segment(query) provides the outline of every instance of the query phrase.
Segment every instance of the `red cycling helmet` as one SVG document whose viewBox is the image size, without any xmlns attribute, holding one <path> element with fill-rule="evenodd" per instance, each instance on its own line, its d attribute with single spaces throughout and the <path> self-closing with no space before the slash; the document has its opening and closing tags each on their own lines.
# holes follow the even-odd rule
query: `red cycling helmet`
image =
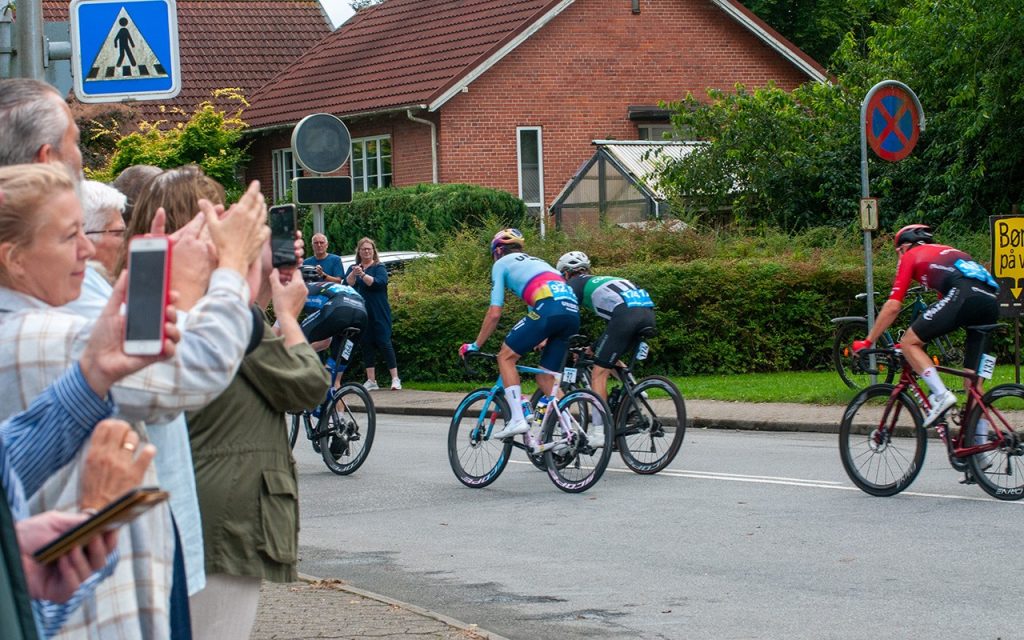
<svg viewBox="0 0 1024 640">
<path fill-rule="evenodd" d="M 934 243 L 932 230 L 930 226 L 925 224 L 911 224 L 904 227 L 897 231 L 894 237 L 894 247 L 898 249 L 901 245 L 909 243 L 913 244 L 920 243 L 930 244 Z"/>
</svg>

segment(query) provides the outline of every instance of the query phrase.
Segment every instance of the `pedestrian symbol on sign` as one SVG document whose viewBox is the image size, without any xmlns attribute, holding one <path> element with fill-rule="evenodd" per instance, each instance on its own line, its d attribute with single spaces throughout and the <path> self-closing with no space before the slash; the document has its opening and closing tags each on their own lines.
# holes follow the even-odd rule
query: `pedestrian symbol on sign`
<svg viewBox="0 0 1024 640">
<path fill-rule="evenodd" d="M 155 53 L 137 27 L 123 6 L 117 15 L 116 19 L 90 67 L 87 77 L 88 81 L 122 80 L 128 78 L 156 78 L 167 77 L 167 72 Z"/>
</svg>

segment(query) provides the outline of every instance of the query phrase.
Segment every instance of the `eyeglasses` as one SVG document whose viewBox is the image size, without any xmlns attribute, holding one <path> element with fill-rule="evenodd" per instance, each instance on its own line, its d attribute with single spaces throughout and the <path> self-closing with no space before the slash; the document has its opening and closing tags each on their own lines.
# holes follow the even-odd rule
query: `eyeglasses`
<svg viewBox="0 0 1024 640">
<path fill-rule="evenodd" d="M 112 229 L 102 230 L 84 231 L 84 235 L 107 234 L 123 236 L 127 230 L 125 227 L 120 229 Z"/>
</svg>

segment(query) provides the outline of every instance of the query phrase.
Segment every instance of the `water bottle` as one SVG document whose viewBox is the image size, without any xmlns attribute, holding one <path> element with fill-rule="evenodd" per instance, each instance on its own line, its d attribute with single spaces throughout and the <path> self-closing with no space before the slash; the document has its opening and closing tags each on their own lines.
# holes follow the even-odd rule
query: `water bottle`
<svg viewBox="0 0 1024 640">
<path fill-rule="evenodd" d="M 529 422 L 532 418 L 532 413 L 530 405 L 526 399 L 521 402 L 523 415 L 526 421 Z"/>
<path fill-rule="evenodd" d="M 542 422 L 547 406 L 552 399 L 552 396 L 542 396 L 538 401 L 536 406 L 536 410 L 535 417 L 538 423 Z"/>
</svg>

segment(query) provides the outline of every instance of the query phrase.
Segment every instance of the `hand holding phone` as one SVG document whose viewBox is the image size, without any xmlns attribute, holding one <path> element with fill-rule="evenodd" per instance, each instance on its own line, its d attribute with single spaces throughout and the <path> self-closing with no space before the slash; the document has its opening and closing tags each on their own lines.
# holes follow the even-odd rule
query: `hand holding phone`
<svg viewBox="0 0 1024 640">
<path fill-rule="evenodd" d="M 132 520 L 150 508 L 165 501 L 170 494 L 155 487 L 146 487 L 132 490 L 110 504 L 80 524 L 67 531 L 51 542 L 33 553 L 33 559 L 41 564 L 50 564 L 76 547 L 88 544 L 97 536 Z"/>
<path fill-rule="evenodd" d="M 169 287 L 171 256 L 171 240 L 166 236 L 134 236 L 129 245 L 127 306 L 124 351 L 127 355 L 159 355 L 163 352 L 165 336 L 165 309 L 169 302 Z"/>
<path fill-rule="evenodd" d="M 295 251 L 297 220 L 296 207 L 293 203 L 271 207 L 268 214 L 271 231 L 272 266 L 277 267 L 295 265 L 298 261 Z"/>
</svg>

